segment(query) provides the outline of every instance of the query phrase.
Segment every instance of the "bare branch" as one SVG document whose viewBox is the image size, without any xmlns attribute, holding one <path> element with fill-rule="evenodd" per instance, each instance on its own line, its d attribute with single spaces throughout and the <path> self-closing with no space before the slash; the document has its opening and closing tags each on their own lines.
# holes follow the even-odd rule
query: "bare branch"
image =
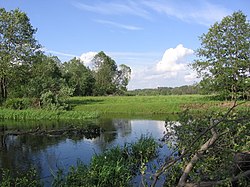
<svg viewBox="0 0 250 187">
<path fill-rule="evenodd" d="M 194 166 L 198 161 L 200 158 L 204 153 L 206 151 L 215 143 L 218 138 L 218 135 L 214 128 L 211 129 L 212 135 L 212 137 L 204 144 L 201 147 L 197 152 L 192 158 L 185 168 L 183 173 L 179 181 L 178 186 L 178 187 L 182 187 L 186 185 L 185 184 L 187 180 L 189 174 L 192 170 Z"/>
</svg>

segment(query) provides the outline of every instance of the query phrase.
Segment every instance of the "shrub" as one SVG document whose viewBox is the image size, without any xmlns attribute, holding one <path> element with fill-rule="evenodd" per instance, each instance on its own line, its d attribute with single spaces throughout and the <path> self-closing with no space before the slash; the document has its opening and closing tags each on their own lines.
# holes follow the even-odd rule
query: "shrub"
<svg viewBox="0 0 250 187">
<path fill-rule="evenodd" d="M 55 95 L 57 94 L 50 92 L 52 91 L 48 91 L 41 95 L 40 100 L 41 100 L 42 108 L 49 110 L 69 110 L 69 105 L 64 102 L 60 100 L 59 95 Z"/>
<path fill-rule="evenodd" d="M 19 110 L 27 109 L 32 107 L 34 102 L 33 99 L 27 98 L 10 98 L 12 99 L 7 99 L 4 104 L 4 107 L 12 109 Z"/>
</svg>

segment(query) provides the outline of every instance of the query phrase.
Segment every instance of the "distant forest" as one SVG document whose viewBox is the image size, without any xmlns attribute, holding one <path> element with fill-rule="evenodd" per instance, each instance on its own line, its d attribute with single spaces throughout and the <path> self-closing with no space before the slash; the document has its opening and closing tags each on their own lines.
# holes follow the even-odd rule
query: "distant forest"
<svg viewBox="0 0 250 187">
<path fill-rule="evenodd" d="M 177 95 L 194 94 L 206 94 L 206 93 L 201 91 L 200 87 L 197 83 L 197 85 L 186 85 L 178 87 L 162 87 L 147 89 L 139 89 L 131 90 L 126 92 L 126 95 L 131 96 L 139 95 L 144 96 L 144 95 L 146 96 L 163 95 Z"/>
</svg>

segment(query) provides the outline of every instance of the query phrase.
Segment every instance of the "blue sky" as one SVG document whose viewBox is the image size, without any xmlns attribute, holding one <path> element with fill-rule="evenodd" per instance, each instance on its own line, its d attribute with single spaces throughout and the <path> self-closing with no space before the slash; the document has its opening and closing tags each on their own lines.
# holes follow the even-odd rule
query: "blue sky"
<svg viewBox="0 0 250 187">
<path fill-rule="evenodd" d="M 225 1 L 207 0 L 100 0 L 0 0 L 0 6 L 8 10 L 18 8 L 27 13 L 33 26 L 38 29 L 36 38 L 43 47 L 45 52 L 49 54 L 58 56 L 62 62 L 67 61 L 75 56 L 80 57 L 86 65 L 90 65 L 91 58 L 99 51 L 103 51 L 114 59 L 118 65 L 123 63 L 131 67 L 132 71 L 132 77 L 128 87 L 130 89 L 145 88 L 152 88 L 168 86 L 178 86 L 195 83 L 197 80 L 194 72 L 186 66 L 195 59 L 194 51 L 200 46 L 199 36 L 208 31 L 209 26 L 235 11 L 242 10 L 247 15 L 249 21 L 250 11 L 250 0 L 229 0 Z"/>
</svg>

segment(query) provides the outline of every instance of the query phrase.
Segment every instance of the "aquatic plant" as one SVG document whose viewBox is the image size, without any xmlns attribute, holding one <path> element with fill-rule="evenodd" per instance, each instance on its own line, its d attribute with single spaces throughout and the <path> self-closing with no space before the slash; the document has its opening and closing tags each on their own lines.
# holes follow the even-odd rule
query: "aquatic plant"
<svg viewBox="0 0 250 187">
<path fill-rule="evenodd" d="M 106 151 L 99 155 L 96 155 L 93 157 L 89 166 L 85 165 L 79 161 L 76 167 L 71 167 L 69 172 L 64 177 L 62 172 L 59 172 L 55 178 L 53 184 L 53 186 L 103 186 L 131 186 L 131 181 L 134 176 L 139 172 L 140 165 L 142 164 L 142 160 L 146 161 L 151 159 L 157 155 L 158 144 L 152 137 L 143 135 L 136 143 L 127 144 L 123 147 L 115 147 Z"/>
</svg>

